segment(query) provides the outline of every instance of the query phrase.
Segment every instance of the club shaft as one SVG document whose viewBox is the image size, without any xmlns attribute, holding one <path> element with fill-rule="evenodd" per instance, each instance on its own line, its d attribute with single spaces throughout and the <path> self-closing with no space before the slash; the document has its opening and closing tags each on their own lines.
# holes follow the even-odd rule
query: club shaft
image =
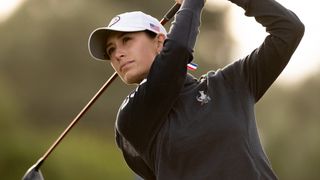
<svg viewBox="0 0 320 180">
<path fill-rule="evenodd" d="M 87 104 L 73 120 L 69 125 L 59 137 L 52 145 L 48 150 L 41 158 L 38 162 L 40 166 L 45 159 L 50 155 L 55 148 L 67 134 L 76 124 L 79 120 L 89 109 L 94 103 L 103 93 L 117 77 L 117 73 L 115 71 L 113 74 L 105 83 L 93 97 Z"/>
<path fill-rule="evenodd" d="M 160 23 L 163 25 L 167 23 L 176 13 L 180 8 L 181 4 L 175 3 L 164 16 L 161 20 Z"/>
<path fill-rule="evenodd" d="M 80 119 L 89 109 L 94 103 L 103 93 L 117 77 L 118 76 L 116 72 L 115 71 L 112 75 L 99 90 L 87 104 L 73 120 L 69 125 L 59 137 L 51 146 L 43 156 L 39 159 L 35 165 L 36 169 L 39 169 L 40 167 L 47 158 L 59 144 L 62 140 L 68 133 L 76 124 Z M 180 4 L 176 3 L 172 7 L 165 15 L 161 20 L 160 23 L 163 25 L 167 23 L 175 14 L 179 9 L 180 8 Z"/>
</svg>

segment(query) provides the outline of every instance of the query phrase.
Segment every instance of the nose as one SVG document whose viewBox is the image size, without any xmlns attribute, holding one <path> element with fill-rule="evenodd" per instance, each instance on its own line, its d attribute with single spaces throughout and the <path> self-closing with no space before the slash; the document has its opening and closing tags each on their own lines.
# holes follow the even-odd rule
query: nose
<svg viewBox="0 0 320 180">
<path fill-rule="evenodd" d="M 118 47 L 115 52 L 115 57 L 119 62 L 124 56 L 125 58 L 125 50 L 122 48 Z"/>
</svg>

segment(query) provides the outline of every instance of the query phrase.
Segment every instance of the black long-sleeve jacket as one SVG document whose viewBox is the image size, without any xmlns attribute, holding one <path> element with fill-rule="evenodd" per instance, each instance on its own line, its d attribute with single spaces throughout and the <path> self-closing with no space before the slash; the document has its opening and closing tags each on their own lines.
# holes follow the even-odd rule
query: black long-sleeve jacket
<svg viewBox="0 0 320 180">
<path fill-rule="evenodd" d="M 125 159 L 130 168 L 145 179 L 170 180 L 188 180 L 217 179 L 222 180 L 231 179 L 252 180 L 277 179 L 264 152 L 259 139 L 254 112 L 254 105 L 263 95 L 283 70 L 299 43 L 304 33 L 304 27 L 296 15 L 273 0 L 230 0 L 245 10 L 245 15 L 255 17 L 256 21 L 265 27 L 269 34 L 261 45 L 247 56 L 234 62 L 223 68 L 216 71 L 211 71 L 204 75 L 198 80 L 187 74 L 186 65 L 192 58 L 193 48 L 200 23 L 201 10 L 203 6 L 203 0 L 185 0 L 180 11 L 177 15 L 164 46 L 163 50 L 155 59 L 148 76 L 124 101 L 119 110 L 115 128 L 116 132 L 116 141 L 123 153 Z"/>
</svg>

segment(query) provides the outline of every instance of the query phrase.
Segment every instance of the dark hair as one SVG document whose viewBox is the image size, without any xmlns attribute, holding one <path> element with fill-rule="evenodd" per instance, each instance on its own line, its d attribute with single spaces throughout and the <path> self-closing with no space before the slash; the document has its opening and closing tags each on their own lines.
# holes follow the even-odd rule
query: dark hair
<svg viewBox="0 0 320 180">
<path fill-rule="evenodd" d="M 156 33 L 149 30 L 145 30 L 144 32 L 146 33 L 149 38 L 153 39 L 158 35 Z"/>
</svg>

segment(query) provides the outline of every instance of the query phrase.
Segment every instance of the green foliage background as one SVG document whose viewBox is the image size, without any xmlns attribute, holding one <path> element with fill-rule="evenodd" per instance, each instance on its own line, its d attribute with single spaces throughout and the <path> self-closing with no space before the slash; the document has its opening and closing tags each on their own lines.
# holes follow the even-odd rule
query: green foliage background
<svg viewBox="0 0 320 180">
<path fill-rule="evenodd" d="M 120 12 L 140 10 L 159 18 L 166 12 L 173 2 L 169 1 L 149 1 L 145 0 L 135 1 L 124 0 L 120 1 L 112 0 L 28 0 L 12 18 L 0 25 L 0 146 L 0 179 L 20 179 L 29 167 L 37 161 L 113 72 L 112 68 L 107 63 L 94 61 L 90 58 L 87 48 L 88 37 L 93 29 L 107 24 L 109 19 Z M 266 152 L 269 156 L 275 170 L 281 179 L 299 180 L 304 179 L 315 180 L 320 178 L 320 158 L 319 123 L 320 111 L 319 91 L 320 87 L 318 74 L 295 87 L 289 87 L 276 83 L 257 105 L 257 116 L 259 129 Z M 128 92 L 135 88 L 126 86 L 118 78 L 63 141 L 43 165 L 41 169 L 46 179 L 134 179 L 134 175 L 128 168 L 114 142 L 114 131 L 113 127 L 118 107 Z M 203 14 L 201 33 L 198 39 L 195 55 L 201 69 L 194 73 L 197 77 L 211 69 L 216 69 L 229 63 L 233 42 L 226 26 L 225 8 L 212 10 L 206 9 Z"/>
</svg>

